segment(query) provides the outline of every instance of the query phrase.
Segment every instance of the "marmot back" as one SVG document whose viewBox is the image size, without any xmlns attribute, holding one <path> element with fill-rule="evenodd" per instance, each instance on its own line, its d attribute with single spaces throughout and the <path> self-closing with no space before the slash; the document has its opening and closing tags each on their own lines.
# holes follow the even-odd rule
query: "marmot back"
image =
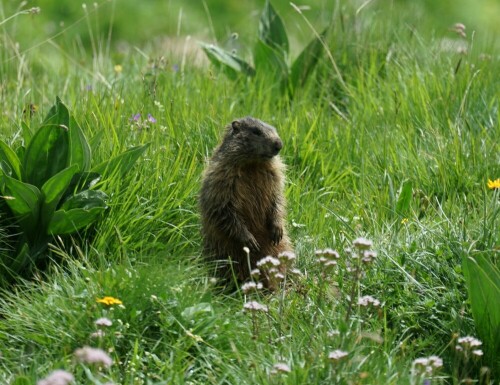
<svg viewBox="0 0 500 385">
<path fill-rule="evenodd" d="M 218 276 L 230 278 L 231 268 L 240 282 L 250 278 L 250 270 L 256 268 L 256 262 L 269 255 L 275 257 L 283 251 L 291 251 L 291 245 L 285 229 L 284 168 L 278 154 L 283 144 L 275 128 L 255 118 L 247 117 L 233 121 L 228 127 L 221 143 L 215 150 L 204 172 L 200 197 L 200 205 L 202 224 L 202 233 L 204 241 L 204 254 L 209 260 L 216 262 Z M 244 247 L 250 248 L 250 259 L 245 252 Z"/>
</svg>

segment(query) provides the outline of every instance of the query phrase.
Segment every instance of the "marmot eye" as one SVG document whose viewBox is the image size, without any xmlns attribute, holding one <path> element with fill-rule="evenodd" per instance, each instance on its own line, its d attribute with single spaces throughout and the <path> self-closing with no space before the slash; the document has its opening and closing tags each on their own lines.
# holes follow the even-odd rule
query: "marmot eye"
<svg viewBox="0 0 500 385">
<path fill-rule="evenodd" d="M 254 135 L 260 136 L 262 135 L 262 131 L 258 128 L 257 127 L 253 127 L 252 126 L 251 131 Z"/>
</svg>

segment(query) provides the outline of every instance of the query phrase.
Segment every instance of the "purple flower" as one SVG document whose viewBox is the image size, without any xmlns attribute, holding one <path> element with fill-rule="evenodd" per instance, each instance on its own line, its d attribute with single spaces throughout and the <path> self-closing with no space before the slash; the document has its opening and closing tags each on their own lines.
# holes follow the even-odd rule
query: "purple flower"
<svg viewBox="0 0 500 385">
<path fill-rule="evenodd" d="M 130 120 L 135 121 L 136 121 L 136 122 L 140 120 L 141 116 L 141 115 L 142 114 L 138 113 L 134 115 L 133 116 Z"/>
<path fill-rule="evenodd" d="M 147 119 L 148 121 L 152 123 L 156 123 L 156 119 L 150 114 L 148 114 Z"/>
</svg>

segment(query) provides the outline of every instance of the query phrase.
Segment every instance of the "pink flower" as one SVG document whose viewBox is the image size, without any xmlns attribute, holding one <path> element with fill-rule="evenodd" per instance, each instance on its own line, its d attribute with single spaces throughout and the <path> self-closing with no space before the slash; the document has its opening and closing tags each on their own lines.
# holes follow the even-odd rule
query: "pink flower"
<svg viewBox="0 0 500 385">
<path fill-rule="evenodd" d="M 99 366 L 108 367 L 112 365 L 112 360 L 106 352 L 101 349 L 88 347 L 87 345 L 82 348 L 78 349 L 74 353 L 78 361 L 88 364 L 95 364 Z"/>
<path fill-rule="evenodd" d="M 55 370 L 44 379 L 38 381 L 36 385 L 67 385 L 72 382 L 74 381 L 74 376 L 70 373 L 66 371 L 62 370 Z"/>
</svg>

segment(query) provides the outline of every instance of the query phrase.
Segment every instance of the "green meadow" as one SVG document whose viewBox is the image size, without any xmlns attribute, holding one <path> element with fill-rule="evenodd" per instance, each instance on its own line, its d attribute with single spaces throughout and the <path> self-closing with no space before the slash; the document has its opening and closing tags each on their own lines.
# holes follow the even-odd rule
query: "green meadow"
<svg viewBox="0 0 500 385">
<path fill-rule="evenodd" d="M 310 1 L 303 5 L 279 1 L 263 2 L 110 0 L 88 3 L 47 1 L 0 2 L 0 384 L 21 385 L 114 384 L 118 385 L 205 384 L 500 384 L 500 46 L 498 42 L 500 7 L 496 1 Z M 286 165 L 287 226 L 297 256 L 275 292 L 228 289 L 210 275 L 210 267 L 203 258 L 198 199 L 202 172 L 227 123 L 249 114 L 276 127 L 284 145 L 280 155 Z M 261 28 L 267 19 L 271 29 Z"/>
</svg>

